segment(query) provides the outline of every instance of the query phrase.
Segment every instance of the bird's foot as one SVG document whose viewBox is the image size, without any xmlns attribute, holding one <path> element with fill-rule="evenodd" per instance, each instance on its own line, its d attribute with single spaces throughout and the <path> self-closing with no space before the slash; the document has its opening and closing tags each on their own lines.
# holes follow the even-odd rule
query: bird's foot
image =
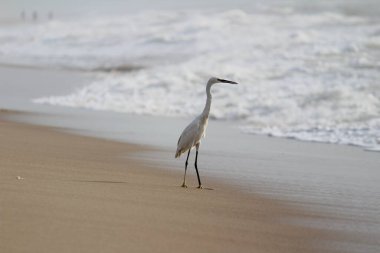
<svg viewBox="0 0 380 253">
<path fill-rule="evenodd" d="M 203 187 L 204 186 L 200 185 L 196 188 L 201 189 L 203 189 Z"/>
<path fill-rule="evenodd" d="M 181 186 L 181 187 L 186 188 L 187 188 L 187 184 L 186 186 L 185 181 Z"/>
</svg>

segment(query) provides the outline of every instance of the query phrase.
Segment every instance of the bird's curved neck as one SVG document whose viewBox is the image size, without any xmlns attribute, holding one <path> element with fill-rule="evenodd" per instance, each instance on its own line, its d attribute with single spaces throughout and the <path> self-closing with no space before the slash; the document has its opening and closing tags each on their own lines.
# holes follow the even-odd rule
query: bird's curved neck
<svg viewBox="0 0 380 253">
<path fill-rule="evenodd" d="M 209 114 L 211 106 L 212 97 L 211 92 L 211 88 L 212 84 L 208 83 L 206 87 L 207 100 L 206 101 L 205 107 L 202 113 L 203 116 L 207 118 Z"/>
</svg>

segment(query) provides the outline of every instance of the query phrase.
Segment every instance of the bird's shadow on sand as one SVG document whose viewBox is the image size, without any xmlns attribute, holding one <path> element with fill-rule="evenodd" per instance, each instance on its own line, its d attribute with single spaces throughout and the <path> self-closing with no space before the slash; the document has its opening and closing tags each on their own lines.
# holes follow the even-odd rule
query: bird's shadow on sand
<svg viewBox="0 0 380 253">
<path fill-rule="evenodd" d="M 92 183 L 109 184 L 129 184 L 129 182 L 123 181 L 119 181 L 101 180 L 73 180 L 71 181 L 82 183 Z M 194 187 L 184 188 L 181 186 L 179 186 L 181 188 L 185 189 L 202 190 L 214 190 L 213 188 L 205 187 L 204 187 L 201 189 L 197 188 L 199 187 Z M 178 186 L 176 186 L 174 187 L 178 187 Z M 171 187 L 173 187 L 172 185 Z"/>
<path fill-rule="evenodd" d="M 205 187 L 203 188 L 201 189 L 203 190 L 215 190 L 213 188 Z"/>
<path fill-rule="evenodd" d="M 213 188 L 205 187 L 204 187 L 201 189 L 200 189 L 197 187 L 185 187 L 179 186 L 180 188 L 185 189 L 201 190 L 215 190 Z"/>
</svg>

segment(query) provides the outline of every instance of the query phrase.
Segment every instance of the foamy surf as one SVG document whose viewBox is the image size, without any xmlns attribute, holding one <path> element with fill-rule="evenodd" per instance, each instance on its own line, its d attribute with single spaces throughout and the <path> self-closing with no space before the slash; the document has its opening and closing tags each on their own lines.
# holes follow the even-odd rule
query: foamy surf
<svg viewBox="0 0 380 253">
<path fill-rule="evenodd" d="M 145 66 L 139 68 L 100 74 L 94 82 L 71 93 L 35 99 L 36 103 L 114 111 L 129 113 L 180 117 L 199 113 L 204 105 L 205 84 L 209 76 L 213 75 L 238 81 L 240 86 L 232 88 L 220 85 L 213 88 L 214 97 L 211 118 L 239 121 L 244 132 L 291 138 L 302 140 L 357 145 L 373 150 L 379 150 L 380 143 L 380 21 L 374 17 L 352 16 L 331 12 L 320 12 L 305 14 L 293 10 L 249 13 L 239 10 L 221 12 L 179 11 L 153 11 L 117 17 L 91 18 L 68 22 L 54 22 L 36 25 L 22 25 L 9 29 L 1 28 L 0 39 L 2 43 L 0 50 L 0 62 L 30 61 L 34 64 L 93 70 L 105 69 L 112 70 L 124 66 Z"/>
</svg>

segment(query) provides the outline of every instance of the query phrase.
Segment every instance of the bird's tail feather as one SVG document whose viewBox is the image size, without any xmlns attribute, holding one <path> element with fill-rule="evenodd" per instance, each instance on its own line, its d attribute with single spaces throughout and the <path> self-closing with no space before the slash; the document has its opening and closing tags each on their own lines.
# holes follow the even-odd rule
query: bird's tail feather
<svg viewBox="0 0 380 253">
<path fill-rule="evenodd" d="M 179 156 L 182 154 L 182 150 L 181 149 L 176 151 L 175 158 L 181 157 Z"/>
</svg>

